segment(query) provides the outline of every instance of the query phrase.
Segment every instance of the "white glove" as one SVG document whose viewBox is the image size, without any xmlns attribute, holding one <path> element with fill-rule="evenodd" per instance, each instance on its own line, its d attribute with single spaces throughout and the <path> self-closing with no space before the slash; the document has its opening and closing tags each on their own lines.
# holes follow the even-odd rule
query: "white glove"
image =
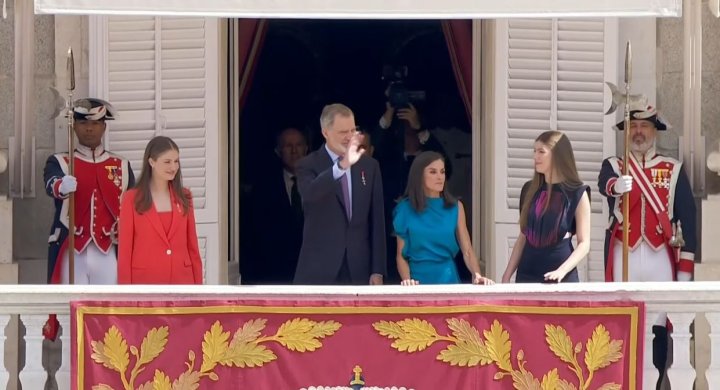
<svg viewBox="0 0 720 390">
<path fill-rule="evenodd" d="M 77 181 L 75 177 L 70 175 L 65 175 L 61 180 L 59 188 L 59 192 L 64 195 L 67 195 L 71 193 L 76 191 L 77 187 Z"/>
<path fill-rule="evenodd" d="M 677 271 L 677 275 L 676 276 L 678 281 L 684 282 L 693 280 L 692 279 L 692 274 L 688 272 L 681 271 Z"/>
<path fill-rule="evenodd" d="M 614 192 L 617 194 L 622 194 L 628 192 L 632 190 L 633 180 L 632 176 L 628 175 L 618 177 L 613 187 Z"/>
</svg>

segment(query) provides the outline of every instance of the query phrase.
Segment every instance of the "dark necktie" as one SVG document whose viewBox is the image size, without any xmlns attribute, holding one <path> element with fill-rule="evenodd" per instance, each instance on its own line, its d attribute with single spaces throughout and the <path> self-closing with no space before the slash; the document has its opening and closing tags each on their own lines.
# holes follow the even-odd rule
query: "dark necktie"
<svg viewBox="0 0 720 390">
<path fill-rule="evenodd" d="M 352 210 L 350 198 L 348 179 L 348 174 L 349 170 L 340 177 L 340 181 L 343 195 L 343 199 L 346 213 L 349 221 L 352 217 Z M 343 159 L 341 156 L 339 160 Z"/>
<path fill-rule="evenodd" d="M 301 198 L 298 189 L 297 183 L 297 179 L 296 175 L 291 177 L 292 184 L 290 194 L 291 202 L 291 206 L 293 210 L 294 216 L 298 219 L 302 218 L 303 211 L 302 210 Z"/>
</svg>

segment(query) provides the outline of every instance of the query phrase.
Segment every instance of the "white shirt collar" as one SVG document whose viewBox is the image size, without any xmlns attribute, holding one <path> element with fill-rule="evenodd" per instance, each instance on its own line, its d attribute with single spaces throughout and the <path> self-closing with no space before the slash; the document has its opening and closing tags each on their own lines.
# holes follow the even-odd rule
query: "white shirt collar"
<svg viewBox="0 0 720 390">
<path fill-rule="evenodd" d="M 97 146 L 94 150 L 88 147 L 81 144 L 77 144 L 75 150 L 76 148 L 76 151 L 88 157 L 96 157 L 100 156 L 105 152 L 104 148 L 102 144 Z"/>
<path fill-rule="evenodd" d="M 338 160 L 340 156 L 332 151 L 328 146 L 326 142 L 324 145 L 324 146 L 332 161 L 334 163 Z"/>
<path fill-rule="evenodd" d="M 652 145 L 644 154 L 640 154 L 633 152 L 632 152 L 634 157 L 639 161 L 648 161 L 655 157 L 657 153 L 655 145 Z"/>
</svg>

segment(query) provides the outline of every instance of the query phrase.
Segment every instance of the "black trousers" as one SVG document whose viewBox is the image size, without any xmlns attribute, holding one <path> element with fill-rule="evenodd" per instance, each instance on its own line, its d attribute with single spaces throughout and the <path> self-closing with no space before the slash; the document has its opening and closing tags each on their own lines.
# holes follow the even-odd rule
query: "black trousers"
<svg viewBox="0 0 720 390">
<path fill-rule="evenodd" d="M 660 390 L 665 376 L 668 362 L 668 358 L 669 340 L 667 328 L 663 326 L 653 326 L 652 331 L 655 336 L 653 340 L 653 364 L 659 372 L 658 380 L 655 389 Z"/>
</svg>

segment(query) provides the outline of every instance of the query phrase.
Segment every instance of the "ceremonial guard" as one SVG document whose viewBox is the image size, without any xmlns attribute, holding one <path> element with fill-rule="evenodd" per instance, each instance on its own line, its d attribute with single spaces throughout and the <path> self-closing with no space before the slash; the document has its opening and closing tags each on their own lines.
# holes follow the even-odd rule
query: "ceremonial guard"
<svg viewBox="0 0 720 390">
<path fill-rule="evenodd" d="M 79 144 L 74 148 L 74 176 L 69 173 L 70 154 L 58 153 L 49 157 L 44 168 L 44 181 L 47 194 L 54 199 L 55 212 L 49 238 L 48 277 L 50 283 L 73 284 L 117 284 L 117 229 L 121 195 L 134 184 L 134 177 L 128 160 L 105 150 L 102 144 L 103 137 L 106 130 L 106 121 L 115 119 L 115 109 L 107 102 L 99 99 L 87 98 L 75 101 L 72 108 L 74 122 L 72 126 Z M 74 219 L 74 263 L 74 280 L 70 277 L 71 267 L 68 263 L 69 222 Z M 46 338 L 53 339 L 57 336 L 58 321 L 52 315 L 42 332 Z M 70 194 L 74 194 L 74 208 L 69 203 Z M 69 219 L 69 212 L 74 209 L 74 217 Z"/>
<path fill-rule="evenodd" d="M 655 146 L 657 131 L 665 131 L 669 126 L 659 115 L 655 108 L 647 103 L 647 99 L 643 97 L 630 104 L 629 131 L 627 136 L 629 148 L 627 174 L 622 174 L 625 162 L 617 157 L 611 157 L 603 161 L 598 183 L 599 190 L 607 199 L 610 212 L 610 223 L 606 235 L 605 256 L 607 281 L 623 281 L 623 194 L 628 193 L 628 230 L 627 281 L 688 281 L 692 279 L 696 246 L 696 207 L 690 183 L 680 161 L 657 153 Z M 666 314 L 657 318 L 653 331 L 656 336 L 654 342 L 654 365 L 659 369 L 661 382 L 666 368 L 667 348 Z M 625 121 L 615 125 L 618 130 L 625 130 Z"/>
</svg>

